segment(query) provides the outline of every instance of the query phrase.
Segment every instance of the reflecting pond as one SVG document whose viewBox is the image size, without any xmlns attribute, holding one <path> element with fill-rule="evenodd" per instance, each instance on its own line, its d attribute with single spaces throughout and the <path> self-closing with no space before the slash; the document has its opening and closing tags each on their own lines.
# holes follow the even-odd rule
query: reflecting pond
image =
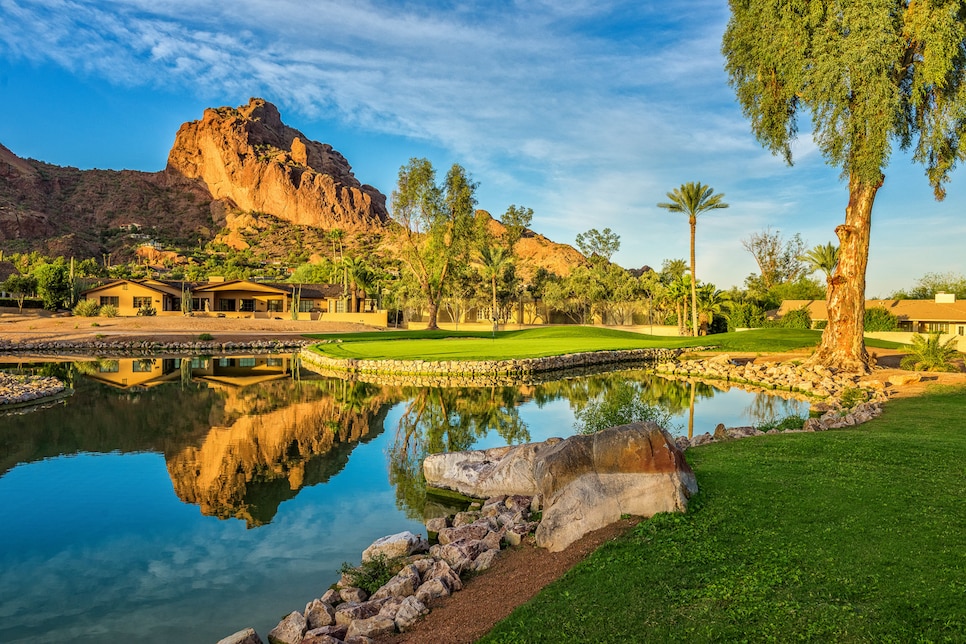
<svg viewBox="0 0 966 644">
<path fill-rule="evenodd" d="M 304 606 L 336 580 L 341 562 L 357 562 L 362 550 L 378 537 L 405 530 L 424 533 L 423 517 L 443 511 L 426 496 L 419 466 L 427 453 L 520 443 L 573 434 L 575 413 L 624 383 L 633 382 L 645 401 L 671 411 L 676 433 L 712 431 L 715 424 L 749 425 L 792 414 L 807 415 L 807 405 L 792 400 L 660 378 L 638 369 L 567 378 L 542 384 L 481 388 L 417 388 L 391 387 L 320 377 L 300 369 L 292 356 L 247 356 L 97 360 L 37 365 L 0 365 L 9 370 L 50 373 L 69 381 L 76 393 L 64 402 L 24 414 L 0 416 L 0 505 L 6 517 L 0 525 L 0 642 L 99 642 L 124 639 L 141 642 L 212 642 L 250 625 L 264 637 L 284 614 Z"/>
</svg>

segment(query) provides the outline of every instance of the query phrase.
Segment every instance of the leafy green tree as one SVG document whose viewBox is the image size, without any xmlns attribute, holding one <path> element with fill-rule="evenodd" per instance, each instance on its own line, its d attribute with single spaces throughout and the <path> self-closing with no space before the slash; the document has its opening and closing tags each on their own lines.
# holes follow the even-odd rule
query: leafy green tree
<svg viewBox="0 0 966 644">
<path fill-rule="evenodd" d="M 689 271 L 687 261 L 683 259 L 667 259 L 663 261 L 660 273 L 660 279 L 662 283 L 669 284 L 685 275 Z"/>
<path fill-rule="evenodd" d="M 25 275 L 17 273 L 12 273 L 0 286 L 0 290 L 12 294 L 17 301 L 18 307 L 18 311 L 22 314 L 23 304 L 28 295 L 32 295 L 37 292 L 38 286 L 36 277 L 32 275 Z"/>
<path fill-rule="evenodd" d="M 620 237 L 608 228 L 604 228 L 602 232 L 593 228 L 585 232 L 578 234 L 576 238 L 576 244 L 581 253 L 588 258 L 592 258 L 596 256 L 610 262 L 610 258 L 620 249 Z"/>
<path fill-rule="evenodd" d="M 891 297 L 895 299 L 933 299 L 937 293 L 945 293 L 954 294 L 957 299 L 966 299 L 966 279 L 963 275 L 952 272 L 939 273 L 931 272 L 924 275 L 918 279 L 913 289 L 909 292 L 901 291 L 894 293 Z"/>
<path fill-rule="evenodd" d="M 73 294 L 70 278 L 69 268 L 62 258 L 52 263 L 43 263 L 34 267 L 32 275 L 36 278 L 37 286 L 37 293 L 43 301 L 44 308 L 50 310 L 56 310 L 61 307 L 70 307 Z"/>
<path fill-rule="evenodd" d="M 698 333 L 697 314 L 697 297 L 695 255 L 696 222 L 699 215 L 712 210 L 727 208 L 728 204 L 723 202 L 724 193 L 715 194 L 713 189 L 698 182 L 688 182 L 667 193 L 668 202 L 657 203 L 658 207 L 663 208 L 671 212 L 678 212 L 687 214 L 690 228 L 690 266 L 692 329 L 692 333 L 695 337 Z"/>
<path fill-rule="evenodd" d="M 510 205 L 500 222 L 505 226 L 505 241 L 511 253 L 519 240 L 532 223 L 533 213 L 533 209 L 520 206 Z"/>
<path fill-rule="evenodd" d="M 807 306 L 803 306 L 802 308 L 790 311 L 782 317 L 778 324 L 778 327 L 796 329 L 811 329 L 811 317 Z"/>
<path fill-rule="evenodd" d="M 960 2 L 885 0 L 878 2 L 844 3 L 821 0 L 781 3 L 764 0 L 730 0 L 731 16 L 722 44 L 730 82 L 756 137 L 769 150 L 792 162 L 791 145 L 798 132 L 797 117 L 801 109 L 813 120 L 813 137 L 827 162 L 848 177 L 849 198 L 844 223 L 836 228 L 840 248 L 839 261 L 827 287 L 829 321 L 813 361 L 827 366 L 863 372 L 870 368 L 862 328 L 872 209 L 893 145 L 914 151 L 914 159 L 923 164 L 937 200 L 944 198 L 944 185 L 957 160 L 962 159 L 966 127 L 966 12 Z"/>
<path fill-rule="evenodd" d="M 400 169 L 397 186 L 392 195 L 392 217 L 399 226 L 400 258 L 416 278 L 427 302 L 429 329 L 437 329 L 438 309 L 454 267 L 468 261 L 469 255 L 479 234 L 475 215 L 475 195 L 476 184 L 471 181 L 463 168 L 456 164 L 451 167 L 442 185 L 437 185 L 434 167 L 428 160 L 414 158 Z"/>
<path fill-rule="evenodd" d="M 318 284 L 333 283 L 337 270 L 333 262 L 326 258 L 317 263 L 306 263 L 298 265 L 286 281 L 291 283 L 308 284 Z"/>
<path fill-rule="evenodd" d="M 728 314 L 728 330 L 733 331 L 740 328 L 760 328 L 764 326 L 766 318 L 765 311 L 756 302 L 745 302 L 733 303 Z"/>
<path fill-rule="evenodd" d="M 864 315 L 864 330 L 867 332 L 880 332 L 897 331 L 899 328 L 899 320 L 896 316 L 883 307 L 879 306 L 866 309 Z"/>
<path fill-rule="evenodd" d="M 822 299 L 827 292 L 819 282 L 806 276 L 802 276 L 794 282 L 787 282 L 777 285 L 756 299 L 767 309 L 774 309 L 779 307 L 784 300 L 811 300 Z"/>
<path fill-rule="evenodd" d="M 759 268 L 759 276 L 751 275 L 746 280 L 746 286 L 750 291 L 763 293 L 781 283 L 792 282 L 807 274 L 806 265 L 800 257 L 805 249 L 805 243 L 797 233 L 788 239 L 783 238 L 779 229 L 774 231 L 769 227 L 760 232 L 753 233 L 741 241 L 742 246 L 753 256 Z"/>
</svg>

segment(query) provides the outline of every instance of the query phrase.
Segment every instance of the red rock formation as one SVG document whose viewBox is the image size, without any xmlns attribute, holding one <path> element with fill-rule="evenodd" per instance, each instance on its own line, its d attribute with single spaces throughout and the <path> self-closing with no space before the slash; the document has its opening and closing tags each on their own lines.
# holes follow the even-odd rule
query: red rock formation
<svg viewBox="0 0 966 644">
<path fill-rule="evenodd" d="M 354 176 L 346 159 L 329 145 L 309 140 L 304 134 L 284 124 L 275 105 L 254 97 L 249 103 L 236 109 L 226 107 L 206 109 L 201 120 L 185 123 L 179 130 L 168 160 L 167 171 L 203 180 L 214 198 L 224 200 L 241 210 L 267 213 L 296 224 L 325 228 L 339 228 L 349 232 L 369 231 L 382 226 L 388 219 L 385 196 L 371 186 L 361 184 Z"/>
</svg>

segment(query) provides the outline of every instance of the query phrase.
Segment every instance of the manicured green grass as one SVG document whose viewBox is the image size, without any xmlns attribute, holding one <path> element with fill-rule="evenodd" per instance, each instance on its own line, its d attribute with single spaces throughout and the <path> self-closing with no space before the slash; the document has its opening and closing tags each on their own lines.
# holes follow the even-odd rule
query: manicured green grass
<svg viewBox="0 0 966 644">
<path fill-rule="evenodd" d="M 891 401 L 880 418 L 857 428 L 816 433 L 768 436 L 695 448 L 687 452 L 701 489 L 686 515 L 659 515 L 609 543 L 494 628 L 482 642 L 790 642 L 966 642 L 966 388 L 936 388 L 922 397 Z"/>
<path fill-rule="evenodd" d="M 820 340 L 821 331 L 785 329 L 764 329 L 735 333 L 728 333 L 696 338 L 655 336 L 599 327 L 573 326 L 553 326 L 492 333 L 480 332 L 431 331 L 396 331 L 309 336 L 329 340 L 337 339 L 341 342 L 317 345 L 317 351 L 334 358 L 415 360 L 492 360 L 540 357 L 570 353 L 639 348 L 672 348 L 713 345 L 724 351 L 768 353 L 788 351 L 816 346 Z M 881 341 L 868 340 L 869 346 L 894 347 L 900 345 Z"/>
</svg>

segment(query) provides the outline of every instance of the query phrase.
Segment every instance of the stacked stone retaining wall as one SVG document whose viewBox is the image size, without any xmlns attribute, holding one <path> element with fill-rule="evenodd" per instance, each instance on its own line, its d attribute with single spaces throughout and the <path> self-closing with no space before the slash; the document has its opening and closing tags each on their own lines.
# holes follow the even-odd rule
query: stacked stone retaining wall
<svg viewBox="0 0 966 644">
<path fill-rule="evenodd" d="M 470 361 L 466 360 L 366 360 L 333 358 L 322 354 L 310 347 L 301 350 L 302 366 L 324 375 L 350 374 L 356 379 L 387 385 L 436 386 L 508 385 L 533 382 L 539 375 L 554 374 L 556 379 L 562 374 L 572 374 L 575 370 L 617 365 L 634 365 L 647 366 L 675 359 L 684 349 L 637 349 L 589 352 L 525 359 L 491 360 Z"/>
</svg>

